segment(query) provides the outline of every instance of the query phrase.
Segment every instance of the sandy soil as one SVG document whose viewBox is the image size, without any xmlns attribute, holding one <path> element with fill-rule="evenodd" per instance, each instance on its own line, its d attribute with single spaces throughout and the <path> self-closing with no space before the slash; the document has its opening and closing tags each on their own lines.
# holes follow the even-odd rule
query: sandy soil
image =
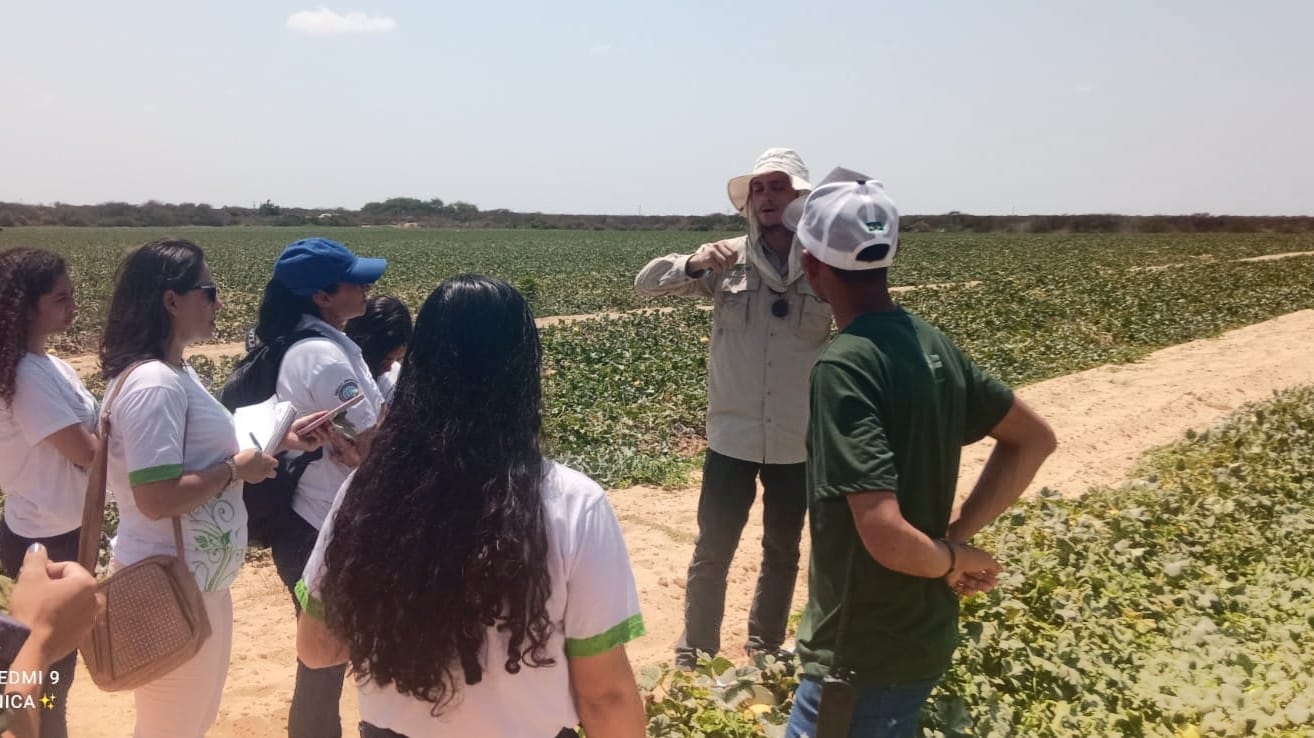
<svg viewBox="0 0 1314 738">
<path fill-rule="evenodd" d="M 1304 251 L 1302 252 L 1289 252 L 1237 259 L 1236 262 L 1259 262 L 1279 260 L 1298 257 L 1314 256 L 1314 251 Z"/>
<path fill-rule="evenodd" d="M 1225 263 L 1230 262 L 1243 263 L 1272 261 L 1303 257 L 1314 256 L 1314 251 L 1304 251 L 1300 252 L 1288 252 L 1228 260 L 1219 260 L 1211 254 L 1202 255 L 1197 260 L 1192 262 L 1136 267 L 1132 267 L 1131 271 L 1159 271 L 1206 263 Z"/>
<path fill-rule="evenodd" d="M 1279 388 L 1314 383 L 1314 311 L 1302 311 L 1212 338 L 1162 350 L 1133 365 L 1102 367 L 1024 387 L 1018 393 L 1054 425 L 1062 446 L 1042 470 L 1030 492 L 1046 485 L 1077 496 L 1093 486 L 1120 483 L 1144 450 L 1173 441 L 1188 429 L 1209 427 L 1245 402 L 1263 399 Z M 286 713 L 294 675 L 294 627 L 291 605 L 271 565 L 249 565 L 233 588 L 236 617 L 233 659 L 218 723 L 208 734 L 218 738 L 285 736 Z M 630 654 L 637 665 L 667 659 L 682 626 L 683 582 L 695 532 L 696 486 L 682 489 L 635 488 L 611 492 L 612 501 L 623 524 L 649 634 L 630 645 Z M 100 693 L 82 671 L 70 694 L 70 733 L 81 738 L 106 738 L 130 735 L 132 722 L 131 695 Z M 748 605 L 757 573 L 757 543 L 762 532 L 756 509 L 731 570 L 723 642 L 728 652 L 744 640 Z M 989 450 L 985 443 L 966 450 L 960 494 L 965 493 Z M 357 711 L 354 689 L 346 688 L 342 706 L 347 735 L 353 735 Z M 806 572 L 801 575 L 795 598 L 800 607 L 806 592 Z"/>
</svg>

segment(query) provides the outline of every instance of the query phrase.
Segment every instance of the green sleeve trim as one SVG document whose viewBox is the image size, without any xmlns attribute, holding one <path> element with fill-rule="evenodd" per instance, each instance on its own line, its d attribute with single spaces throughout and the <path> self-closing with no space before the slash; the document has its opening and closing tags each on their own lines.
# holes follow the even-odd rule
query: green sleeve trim
<svg viewBox="0 0 1314 738">
<path fill-rule="evenodd" d="M 646 630 L 641 614 L 636 614 L 598 635 L 582 639 L 566 638 L 565 649 L 567 657 L 586 657 L 600 654 L 633 640 L 645 634 Z"/>
<path fill-rule="evenodd" d="M 135 487 L 157 482 L 180 479 L 183 474 L 182 464 L 167 464 L 129 472 L 129 479 L 130 485 Z"/>
<path fill-rule="evenodd" d="M 300 579 L 295 586 L 295 595 L 297 600 L 301 607 L 302 612 L 320 621 L 327 619 L 323 602 L 317 598 L 311 593 L 305 579 Z"/>
</svg>

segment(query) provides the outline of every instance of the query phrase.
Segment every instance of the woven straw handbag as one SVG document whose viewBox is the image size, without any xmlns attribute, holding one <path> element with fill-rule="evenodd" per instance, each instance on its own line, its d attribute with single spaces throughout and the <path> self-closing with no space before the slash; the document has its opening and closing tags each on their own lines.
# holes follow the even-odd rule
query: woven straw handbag
<svg viewBox="0 0 1314 738">
<path fill-rule="evenodd" d="M 97 586 L 106 599 L 105 611 L 79 649 L 94 683 L 103 691 L 132 690 L 174 670 L 194 656 L 212 632 L 199 587 L 185 563 L 180 518 L 172 518 L 176 556 L 154 555 L 114 572 Z M 111 427 L 109 409 L 129 373 L 145 362 L 130 365 L 101 408 L 99 440 L 90 473 L 79 544 L 79 563 L 94 572 L 98 557 L 106 492 L 108 447 Z"/>
</svg>

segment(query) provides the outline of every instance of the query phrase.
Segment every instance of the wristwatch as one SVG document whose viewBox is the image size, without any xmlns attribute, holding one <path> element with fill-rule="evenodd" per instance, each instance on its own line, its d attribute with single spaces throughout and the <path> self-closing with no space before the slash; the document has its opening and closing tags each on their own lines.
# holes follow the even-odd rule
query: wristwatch
<svg viewBox="0 0 1314 738">
<path fill-rule="evenodd" d="M 234 483 L 238 477 L 238 471 L 234 456 L 229 456 L 224 459 L 223 462 L 227 467 L 229 471 L 229 479 L 225 487 L 226 488 Z"/>
</svg>

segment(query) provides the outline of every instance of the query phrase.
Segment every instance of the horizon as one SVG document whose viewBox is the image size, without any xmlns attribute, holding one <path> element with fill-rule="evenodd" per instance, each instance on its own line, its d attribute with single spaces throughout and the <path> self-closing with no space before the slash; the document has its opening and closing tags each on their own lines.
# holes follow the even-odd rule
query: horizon
<svg viewBox="0 0 1314 738">
<path fill-rule="evenodd" d="M 1080 8 L 1017 0 L 986 6 L 941 0 L 913 5 L 836 0 L 801 14 L 795 5 L 771 1 L 746 9 L 687 1 L 655 7 L 618 7 L 595 0 L 555 5 L 445 6 L 402 0 L 329 5 L 243 0 L 212 7 L 143 0 L 129 6 L 0 4 L 0 70 L 8 71 L 5 114 L 0 117 L 0 200 L 22 204 L 209 203 L 218 208 L 265 202 L 305 210 L 359 209 L 375 193 L 472 203 L 481 209 L 567 215 L 729 215 L 725 180 L 748 171 L 760 151 L 789 145 L 804 157 L 814 182 L 840 164 L 882 179 L 903 211 L 921 214 L 957 212 L 994 216 L 1219 214 L 1284 217 L 1314 214 L 1314 97 L 1302 95 L 1314 58 L 1305 30 L 1314 25 L 1314 4 L 1261 0 L 1242 6 L 1217 0 L 1173 0 L 1153 5 L 1121 0 Z"/>
<path fill-rule="evenodd" d="M 940 212 L 914 212 L 900 213 L 900 219 L 923 217 L 944 217 L 954 215 L 1000 218 L 1067 217 L 1072 218 L 1102 216 L 1148 218 L 1215 217 L 1225 218 L 1314 218 L 1314 214 L 1264 215 L 1201 212 L 1161 213 L 1076 212 L 1052 213 L 987 213 L 955 210 Z M 215 210 L 225 210 L 231 208 L 256 211 L 262 203 L 248 205 L 232 204 L 217 205 L 201 202 L 170 202 L 155 200 L 131 202 L 113 200 L 91 203 L 52 202 L 48 203 L 25 203 L 0 199 L 0 206 L 11 204 L 25 207 L 54 208 L 59 206 L 82 207 L 100 207 L 117 204 L 124 204 L 134 207 L 142 207 L 153 203 L 167 207 L 178 207 L 184 205 L 206 205 Z M 725 212 L 651 214 L 637 213 L 613 213 L 518 211 L 504 208 L 486 208 L 476 205 L 480 213 L 507 212 L 524 215 L 564 216 L 587 218 L 629 218 L 633 217 L 654 218 L 693 218 L 723 216 Z M 357 214 L 368 204 L 385 202 L 391 199 L 399 199 L 407 196 L 374 200 L 356 207 L 307 207 L 271 203 L 283 209 L 329 213 L 340 211 Z M 5 226 L 10 227 L 75 227 L 71 226 Z M 227 227 L 227 226 L 197 226 L 187 227 Z M 446 204 L 466 201 L 454 200 Z"/>
</svg>

